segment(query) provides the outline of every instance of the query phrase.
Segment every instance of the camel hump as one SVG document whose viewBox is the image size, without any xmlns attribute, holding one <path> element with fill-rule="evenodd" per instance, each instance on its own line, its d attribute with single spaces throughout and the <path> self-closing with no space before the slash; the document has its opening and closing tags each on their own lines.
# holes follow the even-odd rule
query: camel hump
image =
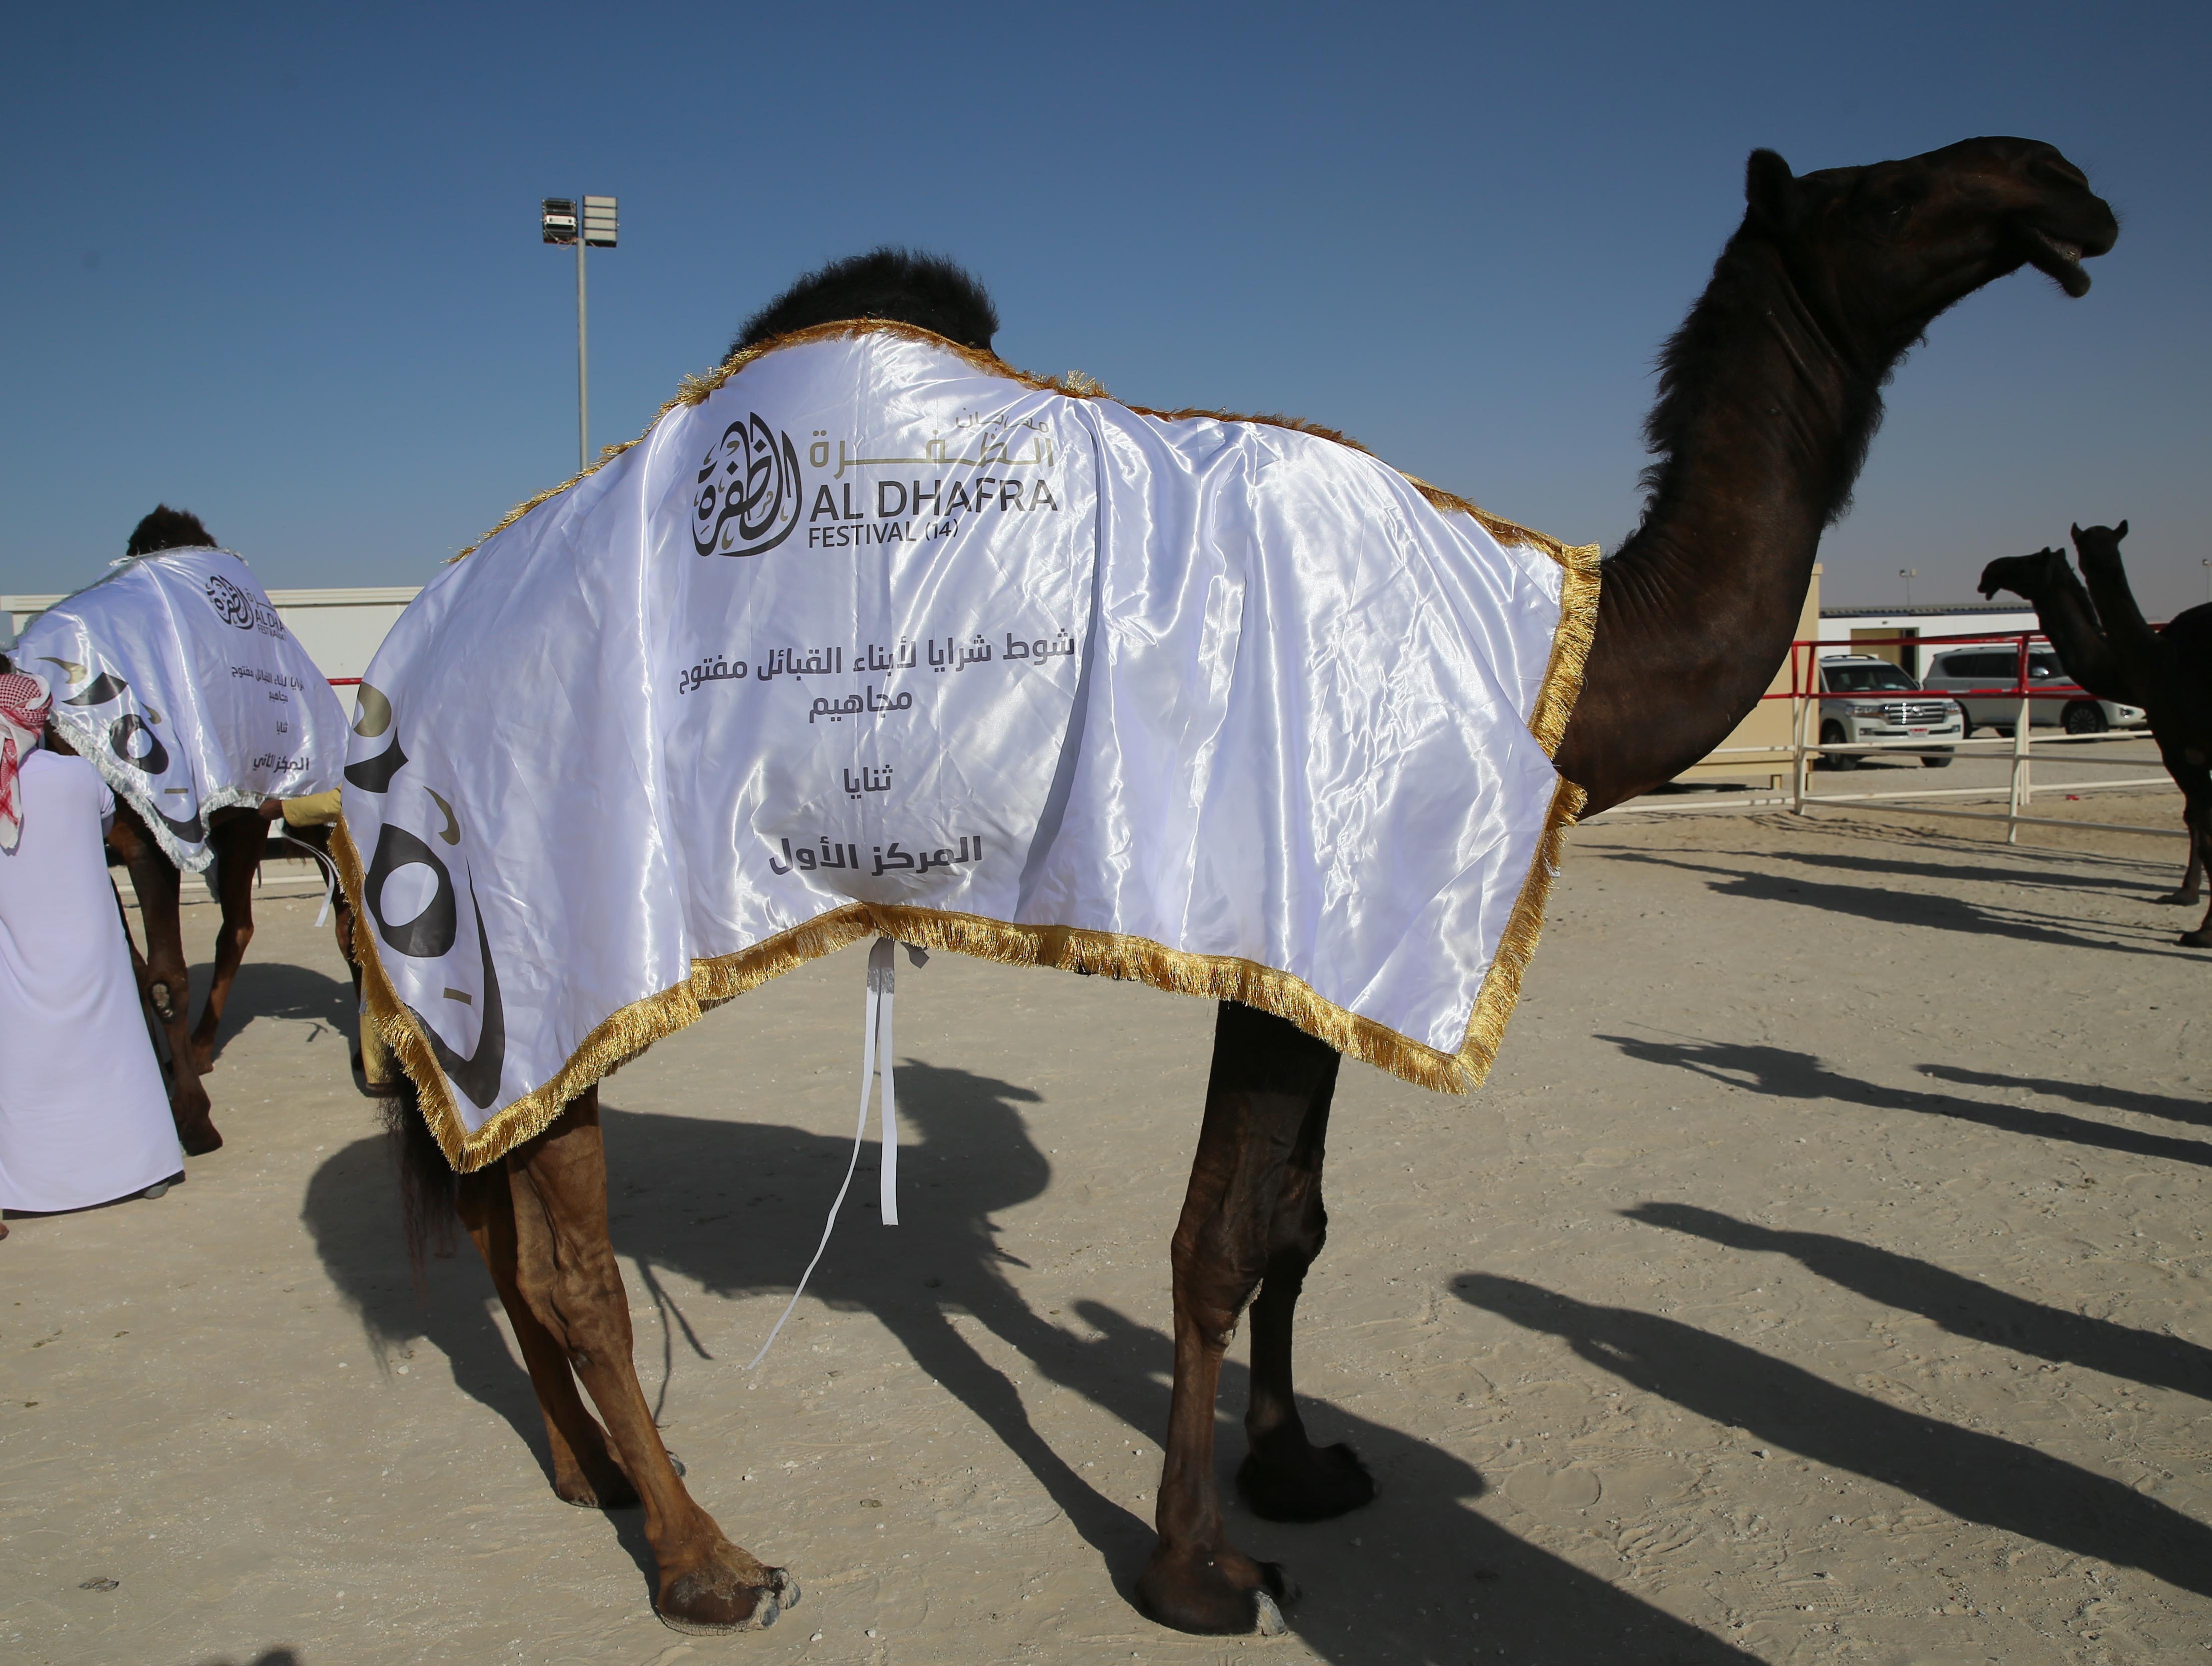
<svg viewBox="0 0 2212 1666">
<path fill-rule="evenodd" d="M 733 354 L 775 337 L 814 325 L 862 319 L 887 319 L 926 328 L 963 345 L 988 351 L 1000 321 L 984 285 L 967 271 L 945 258 L 891 246 L 832 262 L 806 275 L 747 320 L 730 349 Z"/>
<path fill-rule="evenodd" d="M 173 509 L 163 503 L 144 516 L 133 531 L 126 545 L 126 556 L 135 557 L 173 549 L 213 548 L 215 541 L 198 516 L 188 511 Z"/>
</svg>

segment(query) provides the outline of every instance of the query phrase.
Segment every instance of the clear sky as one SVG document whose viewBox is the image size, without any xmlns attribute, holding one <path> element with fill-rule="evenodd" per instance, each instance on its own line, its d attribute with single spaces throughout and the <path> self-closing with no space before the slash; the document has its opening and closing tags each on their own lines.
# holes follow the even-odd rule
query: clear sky
<svg viewBox="0 0 2212 1666">
<path fill-rule="evenodd" d="M 2129 561 L 2154 617 L 2207 598 L 2212 544 L 2203 496 L 2212 355 L 2207 317 L 2212 7 L 2197 3 L 1083 6 L 763 5 L 44 7 L 11 15 L 0 138 L 7 184 L 0 592 L 62 591 L 95 578 L 156 499 L 193 508 L 272 586 L 419 583 L 519 500 L 565 477 L 575 462 L 573 255 L 538 240 L 540 196 L 617 194 L 623 246 L 590 258 L 593 445 L 637 434 L 684 374 L 714 363 L 742 318 L 810 265 L 886 240 L 943 251 L 981 274 L 1000 303 L 1002 356 L 1038 373 L 1081 368 L 1132 401 L 1297 413 L 1346 429 L 1397 465 L 1570 540 L 1614 544 L 1633 526 L 1651 362 L 1739 218 L 1744 155 L 1767 144 L 1802 171 L 1910 155 L 1976 133 L 2021 134 L 2057 143 L 2121 212 L 2124 234 L 2081 302 L 2023 271 L 1942 318 L 1899 373 L 1854 514 L 1828 537 L 1826 599 L 1850 603 L 1915 600 L 1962 601 L 1985 560 L 2063 541 L 2069 523 L 2131 520 Z"/>
</svg>

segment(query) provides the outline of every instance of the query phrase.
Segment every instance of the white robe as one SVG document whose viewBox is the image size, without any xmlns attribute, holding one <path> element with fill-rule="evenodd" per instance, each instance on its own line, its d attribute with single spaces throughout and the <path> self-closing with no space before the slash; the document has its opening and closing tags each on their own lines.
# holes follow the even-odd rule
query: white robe
<svg viewBox="0 0 2212 1666">
<path fill-rule="evenodd" d="M 111 793 L 89 763 L 41 749 L 21 761 L 24 829 L 16 851 L 0 854 L 0 1207 L 40 1212 L 76 1209 L 127 1196 L 182 1171 L 184 1160 L 144 1017 L 103 851 L 101 823 L 114 807 Z"/>
</svg>

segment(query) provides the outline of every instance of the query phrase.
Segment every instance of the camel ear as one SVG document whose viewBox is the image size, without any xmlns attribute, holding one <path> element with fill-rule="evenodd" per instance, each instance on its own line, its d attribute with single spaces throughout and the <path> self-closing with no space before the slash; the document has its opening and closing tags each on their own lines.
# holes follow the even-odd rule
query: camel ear
<svg viewBox="0 0 2212 1666">
<path fill-rule="evenodd" d="M 2078 524 L 2069 524 L 2069 537 L 2072 542 L 2078 547 L 2083 533 Z"/>
<path fill-rule="evenodd" d="M 2127 536 L 2129 530 L 2129 522 L 2124 518 L 2113 530 L 2114 539 L 2116 543 Z"/>
<path fill-rule="evenodd" d="M 1796 179 L 1786 161 L 1776 151 L 1759 148 L 1751 153 L 1746 167 L 1746 199 L 1752 214 L 1779 230 L 1796 223 L 1798 203 Z"/>
</svg>

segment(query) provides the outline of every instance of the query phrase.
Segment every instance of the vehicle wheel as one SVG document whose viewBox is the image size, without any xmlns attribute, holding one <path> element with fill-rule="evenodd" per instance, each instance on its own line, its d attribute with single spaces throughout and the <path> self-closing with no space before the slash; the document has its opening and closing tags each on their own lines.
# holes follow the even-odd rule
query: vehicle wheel
<svg viewBox="0 0 2212 1666">
<path fill-rule="evenodd" d="M 1961 718 L 1961 740 L 1971 739 L 1976 727 L 1974 721 L 1963 706 L 1960 707 Z"/>
<path fill-rule="evenodd" d="M 2062 721 L 2065 733 L 2078 735 L 2106 733 L 2110 726 L 2100 706 L 2087 702 L 2069 704 L 2063 712 Z"/>
<path fill-rule="evenodd" d="M 1953 754 L 1948 751 L 1939 753 L 1923 753 L 1919 760 L 1925 768 L 1948 768 L 1953 762 Z"/>
<path fill-rule="evenodd" d="M 1840 722 L 1831 721 L 1822 724 L 1819 739 L 1822 746 L 1848 745 L 1848 738 Z M 1824 755 L 1820 761 L 1823 767 L 1836 770 L 1847 770 L 1858 769 L 1861 760 L 1856 755 Z"/>
</svg>

